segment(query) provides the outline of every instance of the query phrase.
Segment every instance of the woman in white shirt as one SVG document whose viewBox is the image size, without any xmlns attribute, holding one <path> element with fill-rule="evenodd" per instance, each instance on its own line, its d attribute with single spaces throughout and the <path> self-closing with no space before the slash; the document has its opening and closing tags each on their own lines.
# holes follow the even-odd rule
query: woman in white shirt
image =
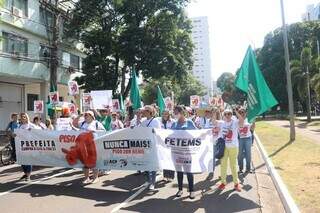
<svg viewBox="0 0 320 213">
<path fill-rule="evenodd" d="M 141 122 L 141 127 L 159 128 L 159 129 L 161 128 L 161 124 L 159 120 L 155 118 L 155 110 L 152 106 L 148 105 L 144 107 L 143 112 L 144 116 L 146 119 Z M 156 175 L 156 171 L 148 171 L 149 183 L 149 190 L 154 190 L 155 188 Z"/>
<path fill-rule="evenodd" d="M 174 122 L 174 121 L 171 117 L 170 111 L 166 110 L 162 112 L 162 117 L 160 118 L 161 124 L 161 128 L 164 129 L 171 129 L 172 125 Z M 174 178 L 175 171 L 167 170 L 163 170 L 163 177 L 165 178 L 167 182 L 171 182 Z"/>
<path fill-rule="evenodd" d="M 27 130 L 36 129 L 41 129 L 41 127 L 39 127 L 30 122 L 30 121 L 29 117 L 27 113 L 20 113 L 20 122 L 18 128 L 19 129 L 29 129 Z M 22 169 L 24 173 L 24 175 L 19 179 L 22 180 L 29 181 L 30 179 L 31 174 L 32 170 L 32 166 L 30 165 L 21 165 Z"/>
<path fill-rule="evenodd" d="M 232 174 L 234 185 L 234 189 L 237 191 L 241 191 L 241 189 L 238 178 L 237 167 L 237 160 L 239 149 L 239 142 L 238 135 L 239 127 L 242 127 L 244 122 L 244 118 L 239 114 L 237 110 L 235 110 L 236 114 L 238 118 L 237 120 L 232 119 L 232 112 L 229 108 L 224 111 L 224 121 L 222 125 L 222 134 L 225 141 L 225 149 L 223 158 L 221 160 L 221 183 L 218 188 L 221 190 L 224 190 L 227 183 L 226 180 L 227 173 L 228 161 L 230 162 L 230 167 Z"/>
<path fill-rule="evenodd" d="M 118 114 L 116 112 L 112 112 L 111 128 L 113 132 L 114 131 L 119 129 L 123 129 L 124 127 L 124 126 L 121 120 L 118 119 Z"/>
<path fill-rule="evenodd" d="M 254 130 L 255 125 L 253 122 L 252 124 L 248 122 L 248 119 L 245 119 L 244 123 L 242 127 L 239 127 L 239 152 L 238 159 L 239 173 L 243 173 L 244 158 L 246 161 L 246 173 L 251 173 L 251 153 L 252 139 L 252 135 L 251 130 Z M 247 116 L 246 111 L 243 107 L 239 110 L 239 114 L 245 118 Z"/>
<path fill-rule="evenodd" d="M 80 130 L 95 132 L 100 131 L 106 131 L 103 125 L 99 122 L 95 120 L 95 117 L 93 112 L 91 111 L 86 111 L 84 114 L 84 121 L 79 123 Z M 94 168 L 92 169 L 93 171 L 93 178 L 92 182 L 89 176 L 90 170 L 90 168 L 84 168 L 84 174 L 85 178 L 82 184 L 97 183 L 99 182 L 99 170 Z"/>
</svg>

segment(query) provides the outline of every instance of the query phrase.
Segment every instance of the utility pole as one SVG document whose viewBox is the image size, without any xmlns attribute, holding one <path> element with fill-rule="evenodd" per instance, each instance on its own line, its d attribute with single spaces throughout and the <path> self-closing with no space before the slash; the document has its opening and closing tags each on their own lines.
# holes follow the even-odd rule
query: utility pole
<svg viewBox="0 0 320 213">
<path fill-rule="evenodd" d="M 284 52 L 285 56 L 285 63 L 287 82 L 288 102 L 289 113 L 290 121 L 290 140 L 292 143 L 295 139 L 296 134 L 295 133 L 295 120 L 293 103 L 293 99 L 292 86 L 291 77 L 290 64 L 289 55 L 288 40 L 287 29 L 285 19 L 284 5 L 283 0 L 280 0 L 281 8 L 282 21 L 283 29 Z"/>
<path fill-rule="evenodd" d="M 58 60 L 58 48 L 59 44 L 60 20 L 60 13 L 58 13 L 55 11 L 54 10 L 53 16 L 53 20 L 52 39 L 52 47 L 50 61 L 51 59 L 50 68 L 50 90 L 54 90 L 57 91 L 57 73 L 59 61 Z M 60 0 L 56 0 L 54 6 L 56 10 L 58 7 L 58 1 Z"/>
</svg>

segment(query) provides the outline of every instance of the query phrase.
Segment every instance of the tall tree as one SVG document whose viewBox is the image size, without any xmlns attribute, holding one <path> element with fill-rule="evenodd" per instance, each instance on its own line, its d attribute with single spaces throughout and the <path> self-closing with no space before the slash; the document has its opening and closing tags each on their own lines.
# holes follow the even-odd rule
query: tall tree
<svg viewBox="0 0 320 213">
<path fill-rule="evenodd" d="M 286 84 L 286 80 L 285 65 L 283 53 L 283 44 L 282 29 L 279 28 L 266 35 L 263 47 L 257 51 L 257 60 L 269 87 L 279 102 L 281 108 L 287 110 L 288 102 Z M 312 55 L 310 71 L 311 80 L 318 71 L 319 66 L 314 62 L 317 54 L 317 40 L 320 40 L 320 22 L 302 22 L 289 25 L 288 27 L 289 47 L 292 70 L 294 70 L 297 65 L 301 71 L 301 64 L 296 62 L 301 60 L 301 53 L 303 48 L 309 43 Z M 298 84 L 294 84 L 293 87 L 295 102 L 296 105 L 298 102 L 303 103 L 305 111 L 307 109 L 304 96 L 303 100 L 299 94 Z M 293 76 L 295 79 L 297 76 Z"/>
<path fill-rule="evenodd" d="M 121 92 L 125 97 L 128 94 L 131 82 L 126 80 L 129 71 L 128 67 L 136 66 L 137 74 L 142 74 L 144 78 L 149 79 L 153 78 L 157 79 L 163 76 L 174 76 L 179 79 L 186 75 L 192 67 L 192 51 L 193 47 L 190 36 L 191 32 L 191 23 L 184 11 L 189 0 L 159 0 L 155 1 L 145 0 L 79 0 L 75 5 L 75 9 L 73 12 L 73 18 L 70 22 L 67 28 L 67 35 L 72 35 L 84 43 L 85 47 L 85 51 L 88 56 L 84 61 L 84 66 L 83 70 L 86 75 L 78 79 L 79 83 L 82 84 L 84 89 L 89 90 L 98 87 L 115 90 L 120 86 Z"/>
</svg>

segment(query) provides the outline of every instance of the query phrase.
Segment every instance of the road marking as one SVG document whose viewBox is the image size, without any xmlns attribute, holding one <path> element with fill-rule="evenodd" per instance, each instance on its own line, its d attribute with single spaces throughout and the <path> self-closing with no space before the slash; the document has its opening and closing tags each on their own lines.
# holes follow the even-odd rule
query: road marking
<svg viewBox="0 0 320 213">
<path fill-rule="evenodd" d="M 69 169 L 69 170 L 59 173 L 55 174 L 51 176 L 42 178 L 38 180 L 30 182 L 26 184 L 12 189 L 4 192 L 0 193 L 0 197 L 8 194 L 12 192 L 16 191 L 20 189 L 25 188 L 34 184 L 36 184 L 43 181 L 51 179 L 55 177 L 56 177 L 69 173 L 73 171 L 75 171 L 75 169 Z"/>
<path fill-rule="evenodd" d="M 0 173 L 8 169 L 14 168 L 17 167 L 17 168 L 21 166 L 20 165 L 14 164 L 11 165 L 0 167 Z"/>
<path fill-rule="evenodd" d="M 140 186 L 134 189 L 136 189 L 141 188 L 137 191 L 123 202 L 113 209 L 112 209 L 111 213 L 114 213 L 118 211 L 122 208 L 124 207 L 131 201 L 144 191 L 149 185 L 149 184 L 150 183 L 146 182 Z M 158 175 L 157 177 L 156 175 L 156 182 L 160 180 L 159 179 L 163 177 L 162 175 Z"/>
</svg>

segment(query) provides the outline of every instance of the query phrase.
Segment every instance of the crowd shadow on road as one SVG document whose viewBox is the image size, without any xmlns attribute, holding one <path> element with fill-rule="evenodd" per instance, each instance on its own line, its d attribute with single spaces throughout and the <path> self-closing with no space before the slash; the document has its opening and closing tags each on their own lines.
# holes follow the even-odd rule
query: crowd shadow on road
<svg viewBox="0 0 320 213">
<path fill-rule="evenodd" d="M 195 201 L 191 201 L 188 197 L 177 198 L 173 195 L 166 199 L 158 198 L 154 198 L 139 202 L 131 206 L 123 208 L 123 210 L 138 212 L 148 212 L 151 208 L 153 213 L 174 212 L 179 212 L 183 213 L 190 212 L 195 212 L 199 210 L 203 210 L 205 212 L 239 212 L 243 211 L 257 209 L 261 207 L 254 202 L 246 198 L 240 196 L 239 194 L 235 193 L 231 190 L 223 192 L 216 190 L 212 193 L 207 193 L 197 196 L 201 196 L 201 198 Z M 149 207 L 154 206 L 154 209 Z"/>
</svg>

